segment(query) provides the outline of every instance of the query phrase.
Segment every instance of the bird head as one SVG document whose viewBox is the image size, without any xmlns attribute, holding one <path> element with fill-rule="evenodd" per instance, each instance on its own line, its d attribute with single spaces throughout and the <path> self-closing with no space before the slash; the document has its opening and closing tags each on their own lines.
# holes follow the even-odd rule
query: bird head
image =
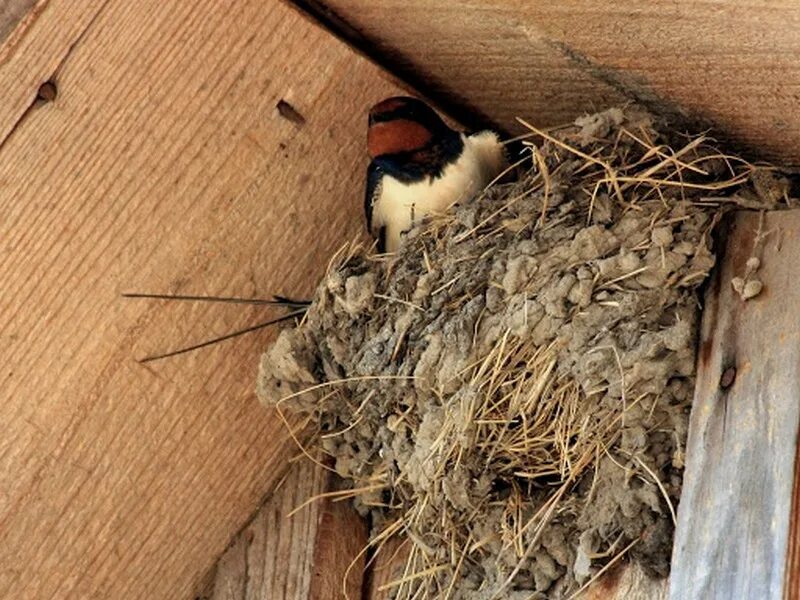
<svg viewBox="0 0 800 600">
<path fill-rule="evenodd" d="M 386 99 L 373 106 L 369 111 L 368 151 L 371 158 L 383 156 L 417 152 L 430 146 L 443 136 L 454 133 L 431 107 L 421 100 L 410 97 L 398 96 Z"/>
</svg>

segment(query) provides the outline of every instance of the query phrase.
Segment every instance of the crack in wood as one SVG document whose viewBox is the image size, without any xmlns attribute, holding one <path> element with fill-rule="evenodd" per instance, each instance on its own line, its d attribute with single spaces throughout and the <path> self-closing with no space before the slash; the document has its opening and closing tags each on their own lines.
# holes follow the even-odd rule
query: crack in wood
<svg viewBox="0 0 800 600">
<path fill-rule="evenodd" d="M 17 119 L 4 137 L 0 141 L 0 154 L 2 152 L 8 142 L 13 136 L 32 112 L 39 102 L 37 95 L 29 104 L 23 112 Z"/>
<path fill-rule="evenodd" d="M 104 0 L 87 24 L 70 45 L 54 69 L 49 79 L 55 81 L 62 72 L 65 65 L 76 49 L 86 38 L 89 33 L 94 27 L 100 17 L 112 0 Z"/>
</svg>

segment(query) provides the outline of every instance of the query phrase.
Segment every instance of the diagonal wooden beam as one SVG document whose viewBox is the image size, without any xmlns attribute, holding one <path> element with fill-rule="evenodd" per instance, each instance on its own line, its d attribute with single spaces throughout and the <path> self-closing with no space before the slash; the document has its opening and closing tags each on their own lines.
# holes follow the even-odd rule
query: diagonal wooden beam
<svg viewBox="0 0 800 600">
<path fill-rule="evenodd" d="M 337 248 L 362 232 L 365 114 L 372 102 L 403 91 L 389 76 L 288 5 L 277 1 L 156 0 L 51 0 L 39 3 L 0 46 L 0 421 L 0 598 L 186 598 L 278 480 L 297 451 L 280 418 L 259 406 L 253 390 L 259 355 L 273 334 L 264 331 L 165 362 L 140 365 L 135 358 L 220 335 L 276 315 L 272 308 L 121 299 L 121 291 L 256 297 L 309 294 Z M 37 100 L 42 83 L 52 80 L 56 87 Z M 285 119 L 284 103 L 304 118 Z"/>
</svg>

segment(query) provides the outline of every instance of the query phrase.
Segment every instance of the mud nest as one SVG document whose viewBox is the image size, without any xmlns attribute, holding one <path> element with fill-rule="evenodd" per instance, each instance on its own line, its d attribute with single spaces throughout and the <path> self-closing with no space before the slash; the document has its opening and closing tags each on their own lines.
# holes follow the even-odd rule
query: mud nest
<svg viewBox="0 0 800 600">
<path fill-rule="evenodd" d="M 317 427 L 316 445 L 332 458 L 335 471 L 350 482 L 357 507 L 372 518 L 372 553 L 391 536 L 404 535 L 409 547 L 405 573 L 392 585 L 396 598 L 567 598 L 591 581 L 607 565 L 623 558 L 636 561 L 653 575 L 667 575 L 682 477 L 689 408 L 694 386 L 695 350 L 699 310 L 698 291 L 715 263 L 711 233 L 725 211 L 734 208 L 768 209 L 787 203 L 787 182 L 773 171 L 720 152 L 705 138 L 672 135 L 647 113 L 631 108 L 609 110 L 548 133 L 531 127 L 528 147 L 533 163 L 514 183 L 491 186 L 482 196 L 412 230 L 398 254 L 380 257 L 352 245 L 335 258 L 303 322 L 284 331 L 263 358 L 258 387 L 263 402 L 309 415 Z"/>
</svg>

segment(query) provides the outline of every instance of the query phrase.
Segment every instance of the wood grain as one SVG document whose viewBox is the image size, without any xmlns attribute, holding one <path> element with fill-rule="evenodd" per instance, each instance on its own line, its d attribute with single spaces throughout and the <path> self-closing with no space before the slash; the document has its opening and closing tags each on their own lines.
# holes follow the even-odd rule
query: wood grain
<svg viewBox="0 0 800 600">
<path fill-rule="evenodd" d="M 800 211 L 768 213 L 761 229 L 758 214 L 746 212 L 737 214 L 729 234 L 721 267 L 717 269 L 706 297 L 698 365 L 698 377 L 687 445 L 687 466 L 679 511 L 669 596 L 674 600 L 689 598 L 721 598 L 754 599 L 782 598 L 787 591 L 787 553 L 790 547 L 789 532 L 797 515 L 792 513 L 796 453 L 800 415 L 800 337 L 796 309 L 800 304 L 800 289 L 797 285 L 797 258 L 800 254 Z M 756 276 L 765 284 L 762 294 L 744 303 L 732 290 L 731 279 L 744 273 L 746 260 L 753 254 L 763 262 Z M 769 234 L 753 253 L 758 231 Z"/>
<path fill-rule="evenodd" d="M 136 291 L 255 296 L 309 294 L 335 248 L 363 230 L 361 212 L 366 108 L 381 97 L 401 91 L 380 70 L 284 3 L 247 0 L 226 6 L 214 1 L 50 0 L 43 9 L 20 24 L 0 49 L 0 404 L 0 598 L 186 598 L 281 475 L 295 450 L 278 418 L 260 407 L 253 392 L 258 355 L 273 335 L 267 331 L 165 362 L 139 365 L 134 357 L 199 340 L 268 318 L 272 313 L 259 307 L 123 301 L 119 292 Z M 41 83 L 53 79 L 58 95 L 49 103 L 35 100 Z M 304 124 L 282 118 L 277 107 L 282 99 L 304 117 Z"/>
<path fill-rule="evenodd" d="M 367 600 L 391 600 L 396 589 L 387 585 L 402 578 L 404 574 L 410 548 L 410 544 L 404 536 L 395 535 L 387 540 L 372 562 L 368 570 L 367 587 Z"/>
<path fill-rule="evenodd" d="M 393 67 L 417 77 L 414 84 L 454 103 L 470 107 L 511 132 L 519 130 L 514 118 L 523 116 L 545 126 L 563 123 L 582 113 L 633 100 L 695 127 L 712 126 L 755 155 L 800 164 L 800 111 L 796 110 L 800 99 L 800 5 L 792 0 L 755 0 L 745 3 L 728 0 L 642 3 L 638 1 L 568 0 L 561 2 L 519 2 L 515 0 L 471 0 L 464 2 L 432 0 L 321 0 L 316 2 L 347 24 L 350 36 L 363 38 L 362 45 Z"/>
<path fill-rule="evenodd" d="M 14 29 L 19 22 L 36 4 L 37 0 L 4 0 L 0 5 L 0 43 L 2 43 Z"/>
<path fill-rule="evenodd" d="M 220 560 L 211 592 L 204 596 L 209 600 L 330 600 L 343 598 L 342 585 L 348 567 L 355 562 L 348 576 L 348 597 L 352 600 L 361 600 L 364 565 L 363 555 L 357 558 L 367 541 L 366 525 L 348 502 L 325 500 L 313 502 L 289 517 L 290 513 L 312 497 L 335 488 L 334 476 L 309 461 L 301 461 L 292 467 L 287 478 L 236 539 Z"/>
</svg>

